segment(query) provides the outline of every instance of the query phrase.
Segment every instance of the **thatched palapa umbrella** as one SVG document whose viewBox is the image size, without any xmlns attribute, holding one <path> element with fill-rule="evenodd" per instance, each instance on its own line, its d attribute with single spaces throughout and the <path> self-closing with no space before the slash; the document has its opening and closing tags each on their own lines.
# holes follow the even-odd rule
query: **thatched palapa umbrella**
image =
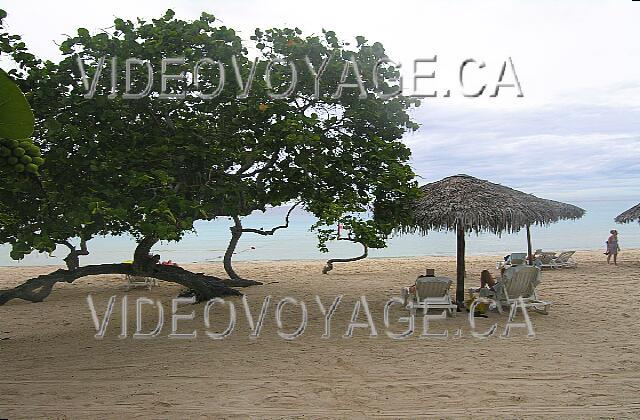
<svg viewBox="0 0 640 420">
<path fill-rule="evenodd" d="M 546 200 L 500 185 L 466 175 L 456 175 L 422 186 L 423 197 L 415 202 L 413 207 L 414 217 L 414 225 L 403 230 L 408 231 L 418 231 L 425 234 L 430 230 L 448 230 L 457 232 L 457 276 L 456 301 L 461 304 L 464 300 L 465 248 L 465 233 L 488 231 L 499 235 L 504 232 L 512 233 L 534 224 L 545 225 L 563 219 L 573 219 L 581 217 L 585 212 L 582 208 L 550 200 Z M 529 233 L 529 252 L 531 252 L 530 237 Z"/>
<path fill-rule="evenodd" d="M 634 221 L 640 222 L 640 203 L 622 213 L 615 218 L 615 222 L 623 224 L 624 223 L 628 223 Z"/>
</svg>

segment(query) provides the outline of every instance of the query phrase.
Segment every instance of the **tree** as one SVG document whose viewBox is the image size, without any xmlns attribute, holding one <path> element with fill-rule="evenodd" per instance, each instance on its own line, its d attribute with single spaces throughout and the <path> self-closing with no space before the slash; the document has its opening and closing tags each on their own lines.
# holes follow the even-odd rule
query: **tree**
<svg viewBox="0 0 640 420">
<path fill-rule="evenodd" d="M 405 203 L 418 195 L 413 173 L 407 163 L 411 152 L 399 141 L 405 131 L 417 128 L 405 111 L 412 106 L 419 105 L 417 101 L 399 96 L 382 99 L 373 92 L 388 94 L 396 87 L 386 81 L 399 78 L 398 70 L 392 66 L 378 66 L 386 57 L 381 43 L 369 45 L 364 37 L 357 37 L 356 50 L 348 50 L 348 44 L 339 42 L 333 31 L 323 31 L 324 37 L 301 37 L 301 30 L 284 29 L 256 30 L 253 37 L 265 61 L 272 60 L 309 66 L 325 64 L 326 85 L 317 85 L 312 71 L 298 76 L 298 88 L 287 104 L 310 117 L 314 125 L 311 140 L 291 152 L 288 162 L 284 160 L 274 169 L 283 169 L 282 176 L 272 178 L 272 186 L 278 186 L 283 202 L 297 200 L 319 219 L 317 227 L 341 221 L 351 226 L 356 234 L 355 241 L 362 243 L 366 251 L 368 246 L 380 248 L 393 228 L 406 221 Z M 385 78 L 378 86 L 370 79 L 362 82 L 362 89 L 369 93 L 363 98 L 358 90 L 343 91 L 341 96 L 334 95 L 344 76 L 349 63 L 357 63 L 359 71 L 354 66 L 348 67 L 358 75 L 376 73 L 376 69 L 381 70 Z M 235 219 L 230 245 L 225 256 L 225 266 L 230 277 L 237 276 L 230 264 L 232 252 L 243 231 L 238 215 L 231 215 Z M 325 242 L 331 239 L 331 235 L 320 231 L 320 249 L 326 252 Z M 375 220 L 365 221 L 358 218 L 357 213 L 375 213 Z M 332 57 L 344 58 L 350 61 L 340 59 L 332 61 Z M 275 204 L 271 195 L 265 197 Z"/>
<path fill-rule="evenodd" d="M 400 140 L 405 131 L 417 128 L 406 111 L 418 101 L 400 96 L 380 98 L 380 93 L 393 92 L 397 69 L 385 61 L 384 47 L 358 36 L 355 48 L 340 42 L 334 32 L 304 37 L 298 28 L 257 30 L 252 38 L 258 57 L 252 62 L 248 49 L 233 29 L 214 25 L 214 16 L 204 13 L 195 21 L 178 20 L 171 10 L 150 22 L 115 19 L 113 30 L 92 35 L 84 28 L 61 44 L 61 63 L 39 62 L 27 68 L 23 83 L 36 114 L 36 139 L 46 159 L 40 175 L 41 193 L 39 208 L 48 207 L 52 216 L 16 225 L 14 249 L 22 255 L 34 249 L 42 250 L 76 237 L 87 239 L 96 235 L 129 233 L 139 240 L 132 267 L 117 264 L 82 267 L 52 274 L 51 279 L 70 281 L 88 273 L 130 273 L 179 282 L 197 290 L 199 299 L 236 291 L 227 287 L 254 284 L 240 279 L 227 281 L 158 266 L 149 250 L 160 240 L 178 240 L 199 220 L 211 220 L 222 216 L 238 218 L 257 210 L 298 200 L 325 224 L 353 214 L 374 214 L 375 223 L 362 223 L 362 238 L 376 238 L 403 216 L 397 205 L 417 191 L 413 173 L 407 163 L 410 153 Z M 94 97 L 87 99 L 76 58 L 81 58 L 89 87 L 101 62 L 111 64 L 111 58 L 125 55 L 160 64 L 165 57 L 185 57 L 172 66 L 172 74 L 189 74 L 170 85 L 166 92 L 181 95 L 176 101 L 159 98 L 162 87 L 158 74 L 150 85 L 152 93 L 136 101 L 114 95 L 107 77 L 99 79 Z M 248 96 L 228 85 L 218 90 L 220 77 L 218 65 L 201 66 L 200 77 L 194 77 L 193 64 L 204 57 L 212 57 L 231 70 L 237 63 L 236 82 L 244 87 L 252 79 Z M 297 89 L 287 98 L 274 98 L 270 93 L 282 91 L 289 85 L 285 66 L 273 66 L 274 59 L 287 60 L 298 68 Z M 145 90 L 147 71 L 132 71 L 132 93 Z M 377 74 L 383 78 L 376 86 L 372 78 L 361 81 L 354 63 L 358 63 L 360 74 Z M 275 68 L 270 79 L 255 77 L 271 68 Z M 358 82 L 355 89 L 346 85 L 349 73 Z M 320 63 L 325 63 L 321 83 L 316 84 Z M 219 91 L 216 97 L 204 98 L 197 93 Z M 118 79 L 117 92 L 122 92 L 122 77 Z M 22 220 L 17 210 L 12 214 Z M 123 68 L 121 60 L 115 70 Z"/>
<path fill-rule="evenodd" d="M 148 252 L 157 239 L 177 239 L 189 225 L 188 219 L 179 222 L 172 216 L 168 201 L 184 213 L 194 212 L 187 199 L 182 201 L 180 192 L 166 187 L 167 176 L 162 166 L 148 168 L 163 150 L 150 150 L 156 154 L 137 159 L 127 156 L 131 150 L 130 135 L 136 140 L 136 135 L 154 127 L 145 119 L 132 124 L 122 123 L 129 116 L 136 122 L 135 112 L 144 115 L 139 108 L 127 109 L 130 104 L 124 103 L 111 104 L 85 100 L 79 92 L 71 68 L 72 61 L 69 57 L 58 64 L 33 60 L 23 67 L 21 83 L 35 108 L 38 123 L 36 137 L 44 148 L 48 164 L 39 178 L 37 187 L 31 186 L 23 201 L 29 203 L 39 217 L 21 211 L 25 208 L 12 198 L 1 201 L 13 224 L 3 225 L 3 235 L 13 246 L 12 257 L 19 258 L 34 249 L 44 251 L 53 249 L 56 243 L 68 244 L 70 238 L 81 237 L 81 248 L 74 254 L 85 253 L 84 241 L 96 234 L 114 234 L 129 232 L 139 235 L 139 245 L 135 253 L 135 265 L 116 264 L 84 267 L 73 270 L 62 270 L 29 281 L 15 289 L 0 294 L 0 304 L 16 297 L 36 301 L 43 300 L 57 281 L 72 281 L 86 275 L 105 273 L 133 274 L 144 273 L 160 279 L 181 283 L 196 291 L 198 297 L 204 299 L 211 295 L 239 294 L 216 278 L 192 273 L 180 269 L 158 266 Z M 164 196 L 156 196 L 145 181 L 155 180 Z M 14 51 L 13 58 L 28 59 L 24 53 Z M 131 205 L 142 199 L 141 212 Z M 157 139 L 156 130 L 142 140 Z M 67 260 L 76 265 L 73 250 Z M 132 128 L 129 132 L 117 133 L 118 129 Z M 160 143 L 167 143 L 167 138 L 160 138 Z M 15 190 L 18 181 L 9 185 Z M 62 48 L 68 50 L 69 42 Z"/>
<path fill-rule="evenodd" d="M 241 219 L 238 215 L 233 215 L 232 218 L 234 225 L 230 227 L 231 235 L 231 239 L 223 257 L 223 266 L 228 276 L 232 279 L 237 280 L 242 278 L 235 272 L 232 266 L 232 259 L 239 241 L 243 233 L 252 233 L 264 236 L 270 236 L 275 234 L 279 230 L 288 228 L 290 216 L 293 211 L 300 203 L 296 203 L 291 206 L 286 214 L 284 221 L 284 224 L 276 226 L 268 230 L 243 227 Z"/>
<path fill-rule="evenodd" d="M 322 274 L 327 274 L 334 269 L 334 263 L 342 263 L 353 262 L 367 258 L 369 250 L 369 245 L 365 241 L 361 239 L 357 239 L 352 236 L 351 232 L 349 232 L 346 237 L 340 236 L 335 237 L 334 240 L 339 241 L 348 241 L 360 244 L 363 248 L 363 254 L 354 257 L 342 258 L 332 258 L 326 261 L 325 266 L 322 270 Z"/>
</svg>

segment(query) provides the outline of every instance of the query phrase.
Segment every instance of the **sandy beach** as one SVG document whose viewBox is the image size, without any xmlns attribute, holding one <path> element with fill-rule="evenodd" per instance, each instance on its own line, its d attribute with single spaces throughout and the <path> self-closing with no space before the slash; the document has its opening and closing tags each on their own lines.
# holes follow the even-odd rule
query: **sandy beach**
<svg viewBox="0 0 640 420">
<path fill-rule="evenodd" d="M 80 1 L 43 2 L 8 0 L 0 3 L 0 419 L 399 419 L 640 419 L 640 101 L 640 24 L 640 2 L 405 1 L 383 8 L 361 3 L 329 0 L 310 8 L 293 1 L 161 2 L 109 1 L 83 14 Z"/>
<path fill-rule="evenodd" d="M 124 279 L 106 276 L 82 279 L 74 284 L 58 284 L 47 301 L 37 304 L 14 300 L 0 308 L 0 357 L 3 369 L 0 385 L 0 418 L 77 418 L 139 416 L 162 418 L 302 418 L 428 417 L 533 418 L 635 418 L 640 415 L 640 371 L 638 305 L 640 250 L 623 251 L 619 267 L 605 265 L 601 252 L 577 252 L 578 269 L 544 271 L 539 296 L 553 302 L 549 315 L 530 314 L 536 337 L 528 338 L 524 329 L 514 329 L 509 339 L 496 335 L 484 340 L 472 337 L 467 313 L 431 323 L 430 332 L 450 332 L 447 338 L 419 338 L 423 324 L 418 320 L 415 334 L 404 340 L 389 339 L 383 320 L 383 304 L 428 267 L 436 268 L 437 274 L 455 277 L 454 257 L 432 257 L 405 259 L 372 259 L 340 266 L 328 275 L 321 275 L 321 261 L 238 263 L 236 269 L 246 277 L 263 280 L 265 285 L 244 289 L 255 319 L 265 296 L 272 296 L 260 337 L 252 339 L 240 298 L 227 298 L 236 305 L 237 323 L 233 332 L 223 340 L 209 339 L 203 320 L 204 304 L 178 307 L 180 315 L 195 311 L 195 320 L 180 321 L 179 332 L 198 331 L 196 339 L 171 339 L 171 300 L 181 288 L 162 282 L 158 288 L 126 291 Z M 287 296 L 306 302 L 309 325 L 299 338 L 289 342 L 279 336 L 275 316 L 276 302 Z M 165 324 L 158 337 L 145 340 L 131 338 L 135 330 L 135 299 L 142 296 L 162 300 Z M 379 336 L 371 339 L 369 329 L 356 329 L 353 338 L 344 337 L 355 303 L 364 294 Z M 95 331 L 86 297 L 91 293 L 101 319 L 110 296 L 117 295 L 114 313 L 102 341 L 94 338 Z M 34 275 L 51 271 L 45 267 L 1 268 L 0 288 L 14 286 Z M 327 308 L 338 294 L 344 296 L 332 318 L 330 339 L 323 339 L 324 319 L 315 300 L 317 294 Z M 473 286 L 483 268 L 495 268 L 495 257 L 468 257 L 468 286 Z M 283 310 L 283 332 L 295 331 L 301 319 L 300 307 L 286 306 Z M 222 331 L 228 323 L 228 312 L 221 306 L 211 312 L 211 331 Z M 492 311 L 487 319 L 478 319 L 477 331 L 497 322 L 501 334 L 508 317 Z M 128 337 L 121 340 L 121 296 L 128 295 Z M 395 306 L 390 314 L 390 330 L 397 333 L 407 328 L 396 320 L 408 313 Z M 150 306 L 144 309 L 143 332 L 152 330 L 156 318 Z M 188 268 L 222 276 L 221 265 L 201 265 Z M 359 321 L 367 319 L 361 311 Z"/>
</svg>

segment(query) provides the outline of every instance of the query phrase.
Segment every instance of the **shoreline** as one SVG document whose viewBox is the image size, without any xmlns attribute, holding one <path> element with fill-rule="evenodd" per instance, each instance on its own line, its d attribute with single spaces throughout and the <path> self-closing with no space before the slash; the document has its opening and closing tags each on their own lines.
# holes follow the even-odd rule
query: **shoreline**
<svg viewBox="0 0 640 420">
<path fill-rule="evenodd" d="M 327 258 L 294 258 L 272 259 L 248 259 L 234 260 L 232 264 L 257 263 L 275 263 L 279 262 L 296 263 L 294 262 L 324 263 L 329 259 L 338 256 L 327 254 Z M 444 254 L 435 254 L 407 256 L 373 256 L 369 255 L 365 260 L 406 260 L 430 258 L 456 258 L 456 253 L 448 253 Z M 13 265 L 0 265 L 0 269 L 11 268 L 25 268 L 52 267 L 66 267 L 62 261 L 58 263 L 32 265 L 22 265 L 18 262 Z M 491 257 L 502 258 L 508 251 L 504 253 L 497 253 L 493 252 L 481 253 L 466 253 L 465 258 L 472 258 Z M 221 258 L 219 261 L 209 260 L 196 261 L 179 263 L 183 265 L 221 265 L 223 262 Z M 575 248 L 571 249 L 567 248 L 566 250 L 574 250 L 578 253 L 586 252 L 591 253 L 604 252 L 604 249 L 579 249 Z M 619 255 L 623 255 L 626 252 L 639 252 L 640 248 L 625 248 L 620 251 Z M 83 265 L 99 265 L 97 264 L 80 264 Z M 566 249 L 563 249 L 555 252 L 561 252 Z"/>
</svg>

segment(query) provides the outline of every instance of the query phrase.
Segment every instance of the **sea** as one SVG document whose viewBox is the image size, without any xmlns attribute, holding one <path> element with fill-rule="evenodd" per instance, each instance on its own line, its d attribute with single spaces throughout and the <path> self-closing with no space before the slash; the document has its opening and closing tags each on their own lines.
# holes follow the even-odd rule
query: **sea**
<svg viewBox="0 0 640 420">
<path fill-rule="evenodd" d="M 531 229 L 533 248 L 551 251 L 574 250 L 604 250 L 606 240 L 611 229 L 618 229 L 620 249 L 640 248 L 640 226 L 637 222 L 622 225 L 614 223 L 614 217 L 638 202 L 628 200 L 593 200 L 571 202 L 587 210 L 585 216 L 579 220 L 563 221 L 546 226 L 535 226 Z M 289 228 L 278 230 L 272 237 L 245 233 L 239 242 L 234 260 L 241 261 L 313 260 L 356 256 L 362 254 L 362 246 L 345 241 L 329 242 L 329 253 L 321 253 L 317 246 L 317 237 L 309 228 L 315 223 L 315 217 L 303 210 L 297 209 L 291 214 Z M 221 218 L 214 221 L 196 223 L 194 232 L 187 233 L 180 242 L 161 242 L 153 248 L 153 253 L 159 253 L 163 261 L 171 260 L 177 263 L 221 263 L 230 235 L 231 221 L 227 218 Z M 389 238 L 387 248 L 370 250 L 369 258 L 432 256 L 450 256 L 456 254 L 456 236 L 454 232 L 433 231 L 426 235 L 414 234 L 399 234 Z M 512 234 L 504 233 L 500 236 L 491 233 L 469 234 L 466 240 L 466 255 L 501 255 L 513 252 L 527 252 L 526 234 L 523 230 Z M 88 244 L 90 255 L 81 257 L 81 265 L 130 261 L 136 244 L 132 237 L 124 235 L 93 238 Z M 0 266 L 27 266 L 64 265 L 63 259 L 67 253 L 67 247 L 60 246 L 51 254 L 34 252 L 18 262 L 9 257 L 9 245 L 0 245 Z M 244 227 L 270 229 L 283 223 L 288 207 L 269 208 L 266 212 L 256 212 L 242 219 Z"/>
</svg>

